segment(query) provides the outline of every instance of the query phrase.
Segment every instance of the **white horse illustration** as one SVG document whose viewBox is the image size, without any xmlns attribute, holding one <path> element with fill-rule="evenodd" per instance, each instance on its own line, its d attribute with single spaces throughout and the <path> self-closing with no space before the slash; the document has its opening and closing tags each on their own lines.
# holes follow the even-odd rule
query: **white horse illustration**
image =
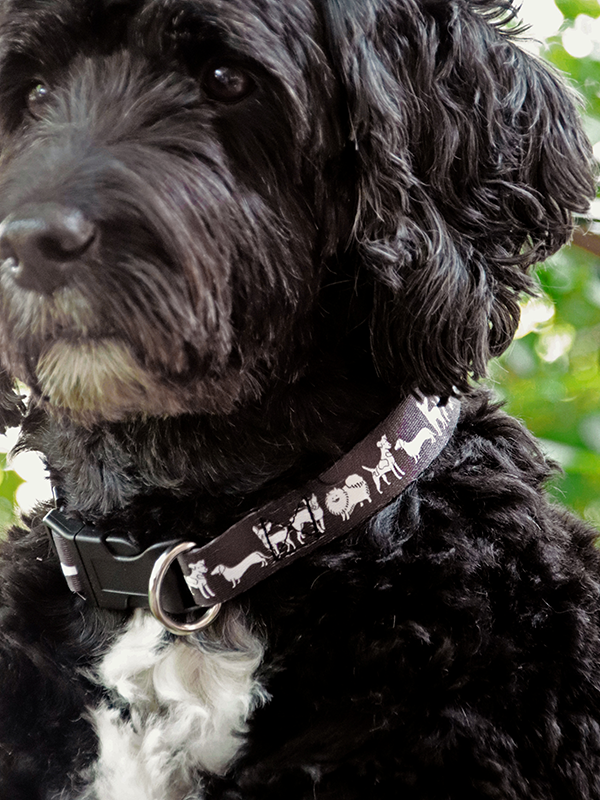
<svg viewBox="0 0 600 800">
<path fill-rule="evenodd" d="M 267 548 L 274 552 L 278 558 L 281 554 L 281 547 L 285 547 L 285 552 L 288 553 L 297 548 L 290 534 L 289 527 L 281 525 L 272 531 L 272 524 L 270 521 L 260 525 L 253 526 L 252 530 L 264 545 Z"/>
</svg>

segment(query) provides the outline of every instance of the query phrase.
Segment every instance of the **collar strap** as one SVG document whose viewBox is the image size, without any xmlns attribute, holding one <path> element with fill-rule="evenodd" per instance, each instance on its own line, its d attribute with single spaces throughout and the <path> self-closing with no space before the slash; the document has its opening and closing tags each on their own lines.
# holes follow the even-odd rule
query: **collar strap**
<svg viewBox="0 0 600 800">
<path fill-rule="evenodd" d="M 175 554 L 182 572 L 167 570 L 160 586 L 160 605 L 170 614 L 189 610 L 189 592 L 197 607 L 213 607 L 237 596 L 288 564 L 356 528 L 391 502 L 431 464 L 448 442 L 458 421 L 461 403 L 451 397 L 445 406 L 438 405 L 438 398 L 415 398 L 410 396 L 364 439 L 318 478 L 249 514 L 204 546 L 173 540 L 156 544 L 140 554 L 126 537 L 103 535 L 99 529 L 69 518 L 59 509 L 52 510 L 45 519 L 70 588 L 100 606 L 124 610 L 131 607 L 149 607 L 148 590 L 150 578 L 158 563 L 170 553 Z"/>
</svg>

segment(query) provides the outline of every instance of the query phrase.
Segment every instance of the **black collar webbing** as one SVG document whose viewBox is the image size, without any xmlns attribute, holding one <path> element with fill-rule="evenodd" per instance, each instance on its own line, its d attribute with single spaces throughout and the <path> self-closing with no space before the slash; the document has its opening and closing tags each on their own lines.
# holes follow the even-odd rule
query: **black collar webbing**
<svg viewBox="0 0 600 800">
<path fill-rule="evenodd" d="M 458 421 L 461 403 L 452 398 L 442 407 L 436 398 L 417 399 L 409 397 L 363 440 L 318 478 L 249 514 L 204 546 L 191 546 L 177 557 L 185 585 L 175 570 L 170 570 L 162 585 L 161 602 L 167 613 L 179 613 L 191 604 L 183 599 L 186 585 L 197 606 L 210 607 L 231 599 L 300 557 L 353 530 L 391 502 L 430 465 L 447 444 Z M 148 607 L 148 584 L 155 562 L 179 543 L 177 539 L 161 542 L 139 554 L 126 537 L 106 536 L 98 529 L 67 517 L 59 508 L 50 512 L 45 519 L 70 588 L 102 607 L 124 609 L 131 607 Z"/>
</svg>

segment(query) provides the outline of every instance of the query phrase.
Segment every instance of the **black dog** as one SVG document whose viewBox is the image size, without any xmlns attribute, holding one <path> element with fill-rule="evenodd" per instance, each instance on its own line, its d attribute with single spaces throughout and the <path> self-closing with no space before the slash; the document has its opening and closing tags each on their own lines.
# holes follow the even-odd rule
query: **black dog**
<svg viewBox="0 0 600 800">
<path fill-rule="evenodd" d="M 584 211 L 594 190 L 590 152 L 569 93 L 558 78 L 517 46 L 506 0 L 0 0 L 0 335 L 3 424 L 18 424 L 25 412 L 14 379 L 31 387 L 22 446 L 44 452 L 59 501 L 48 531 L 40 516 L 4 543 L 0 579 L 0 796 L 5 800 L 300 800 L 476 800 L 598 800 L 600 796 L 600 562 L 591 530 L 546 499 L 543 486 L 552 471 L 527 431 L 490 404 L 473 383 L 510 341 L 519 318 L 518 298 L 533 287 L 525 269 L 558 249 L 571 235 L 571 213 Z M 220 589 L 241 590 L 242 572 L 260 581 L 224 604 L 214 622 L 189 638 L 172 636 L 149 612 L 142 592 L 118 583 L 141 561 L 152 572 L 154 611 L 179 632 L 217 602 Z M 171 562 L 178 541 L 205 545 L 251 513 L 250 552 L 181 563 L 194 600 Z M 377 431 L 341 478 L 316 480 L 411 395 L 412 433 Z M 292 491 L 302 499 L 281 521 L 266 517 Z M 327 540 L 335 521 L 349 530 Z M 458 404 L 461 417 L 447 446 Z"/>
</svg>

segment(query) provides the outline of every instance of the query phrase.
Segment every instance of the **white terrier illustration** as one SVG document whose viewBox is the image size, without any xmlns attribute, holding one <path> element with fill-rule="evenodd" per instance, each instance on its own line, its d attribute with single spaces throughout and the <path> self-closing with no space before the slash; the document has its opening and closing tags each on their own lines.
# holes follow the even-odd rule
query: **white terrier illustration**
<svg viewBox="0 0 600 800">
<path fill-rule="evenodd" d="M 377 445 L 380 449 L 381 458 L 378 464 L 374 469 L 363 465 L 363 468 L 371 472 L 378 492 L 382 494 L 381 485 L 381 478 L 385 483 L 389 485 L 387 473 L 391 472 L 396 478 L 401 478 L 404 474 L 396 462 L 391 450 L 391 445 L 385 433 L 377 443 Z"/>
</svg>

